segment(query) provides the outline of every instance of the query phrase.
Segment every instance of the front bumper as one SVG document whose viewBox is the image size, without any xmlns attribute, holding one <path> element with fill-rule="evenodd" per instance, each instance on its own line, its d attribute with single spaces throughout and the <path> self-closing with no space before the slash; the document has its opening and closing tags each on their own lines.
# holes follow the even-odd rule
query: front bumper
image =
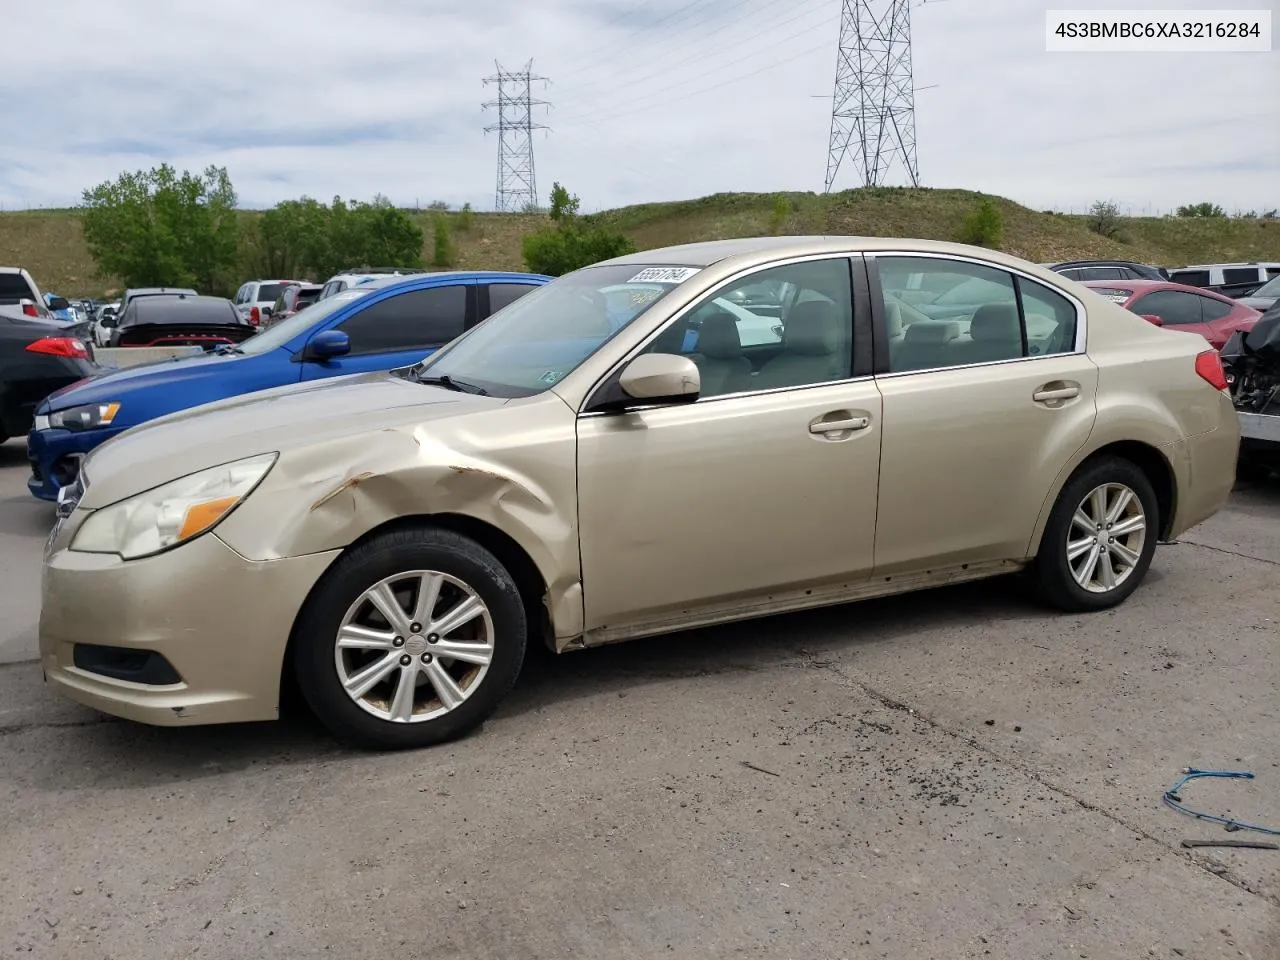
<svg viewBox="0 0 1280 960">
<path fill-rule="evenodd" d="M 33 496 L 43 500 L 56 501 L 60 487 L 70 485 L 78 473 L 80 460 L 100 444 L 122 432 L 126 427 L 74 431 L 60 429 L 32 429 L 27 436 L 27 455 L 31 470 L 27 485 Z"/>
<path fill-rule="evenodd" d="M 46 679 L 59 694 L 105 713 L 153 725 L 194 725 L 274 719 L 278 714 L 280 681 L 285 649 L 297 613 L 311 588 L 340 551 L 265 562 L 247 561 L 212 533 L 150 558 L 126 561 L 112 555 L 78 553 L 65 549 L 82 517 L 73 514 L 64 530 L 55 533 L 43 569 L 39 645 Z M 178 682 L 143 683 L 103 675 L 76 663 L 77 644 L 155 653 L 176 671 Z M 81 663 L 93 665 L 82 649 Z"/>
</svg>

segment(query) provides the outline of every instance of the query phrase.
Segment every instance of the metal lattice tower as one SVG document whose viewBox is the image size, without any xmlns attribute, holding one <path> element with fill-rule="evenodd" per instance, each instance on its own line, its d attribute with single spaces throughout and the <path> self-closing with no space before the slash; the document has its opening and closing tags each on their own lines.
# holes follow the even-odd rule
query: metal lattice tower
<svg viewBox="0 0 1280 960">
<path fill-rule="evenodd" d="M 865 186 L 881 185 L 894 165 L 902 167 L 912 187 L 919 185 L 916 138 L 911 43 L 911 0 L 842 0 L 842 13 L 833 102 L 825 191 L 829 193 L 845 158 L 851 154 L 859 178 Z"/>
<path fill-rule="evenodd" d="M 532 99 L 532 85 L 534 81 L 546 82 L 547 78 L 533 75 L 531 59 L 520 72 L 506 71 L 496 62 L 497 73 L 484 79 L 484 85 L 497 84 L 497 99 L 482 104 L 485 109 L 498 108 L 498 122 L 485 128 L 486 133 L 497 131 L 499 136 L 497 179 L 495 205 L 498 212 L 519 212 L 538 205 L 532 135 L 534 130 L 548 128 L 533 121 L 533 108 L 550 105 L 545 101 Z"/>
</svg>

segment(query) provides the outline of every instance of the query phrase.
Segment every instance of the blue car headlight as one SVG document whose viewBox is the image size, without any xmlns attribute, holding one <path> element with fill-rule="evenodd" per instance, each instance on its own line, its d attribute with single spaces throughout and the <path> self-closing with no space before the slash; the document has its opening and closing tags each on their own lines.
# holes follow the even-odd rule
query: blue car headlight
<svg viewBox="0 0 1280 960">
<path fill-rule="evenodd" d="M 107 426 L 112 423 L 120 410 L 121 404 L 116 402 L 83 405 L 52 412 L 42 419 L 47 419 L 48 427 L 77 431 L 87 430 Z"/>
</svg>

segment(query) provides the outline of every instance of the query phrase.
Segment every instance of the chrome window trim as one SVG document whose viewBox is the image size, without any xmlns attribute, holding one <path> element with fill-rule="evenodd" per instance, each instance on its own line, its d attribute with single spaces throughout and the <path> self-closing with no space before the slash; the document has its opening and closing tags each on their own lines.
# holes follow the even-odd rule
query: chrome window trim
<svg viewBox="0 0 1280 960">
<path fill-rule="evenodd" d="M 785 387 L 778 387 L 724 394 L 708 397 L 700 397 L 695 401 L 684 403 L 667 403 L 640 405 L 626 408 L 626 413 L 635 413 L 653 410 L 679 409 L 726 400 L 734 400 L 789 393 L 820 388 L 872 382 L 877 379 L 875 375 L 865 375 L 839 380 L 822 382 Z M 578 419 L 618 416 L 617 411 L 592 411 L 578 413 Z"/>
<path fill-rule="evenodd" d="M 856 331 L 853 313 L 855 289 L 852 273 L 854 259 L 866 256 L 860 251 L 828 252 L 789 257 L 745 267 L 699 294 L 695 298 L 664 321 L 648 336 L 616 363 L 587 390 L 577 413 L 578 418 L 618 415 L 612 411 L 587 411 L 597 394 L 625 365 L 638 356 L 671 325 L 677 323 L 727 286 L 753 274 L 794 264 L 826 260 L 845 260 L 849 267 L 850 321 L 850 363 L 852 368 Z M 699 398 L 691 403 L 647 405 L 627 408 L 628 412 L 667 408 L 673 406 L 689 406 L 717 400 L 778 393 L 874 379 L 874 374 L 816 383 L 749 391 Z M 715 265 L 710 263 L 704 270 Z"/>
<path fill-rule="evenodd" d="M 950 253 L 938 252 L 878 251 L 864 253 L 870 268 L 878 258 L 892 258 L 935 259 L 959 262 L 1001 271 L 1038 284 L 1061 296 L 1071 304 L 1076 314 L 1076 327 L 1073 349 L 1069 351 L 966 364 L 924 368 L 908 371 L 894 371 L 878 374 L 878 378 L 895 377 L 947 370 L 966 369 L 1048 359 L 1054 357 L 1076 356 L 1087 353 L 1087 310 L 1082 301 L 1072 293 L 1022 269 L 991 261 Z"/>
</svg>

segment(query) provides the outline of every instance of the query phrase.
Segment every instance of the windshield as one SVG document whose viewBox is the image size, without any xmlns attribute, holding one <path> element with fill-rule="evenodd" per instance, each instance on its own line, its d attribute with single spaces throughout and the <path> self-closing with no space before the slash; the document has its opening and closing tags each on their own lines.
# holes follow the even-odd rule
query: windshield
<svg viewBox="0 0 1280 960">
<path fill-rule="evenodd" d="M 479 387 L 496 396 L 528 396 L 545 391 L 581 365 L 605 343 L 681 283 L 698 273 L 700 267 L 649 267 L 631 264 L 587 267 L 537 289 L 492 315 L 441 353 L 428 358 L 417 370 L 422 377 L 444 376 Z"/>
<path fill-rule="evenodd" d="M 1280 298 L 1280 276 L 1276 276 L 1254 292 L 1251 296 L 1262 297 L 1275 297 Z"/>
<path fill-rule="evenodd" d="M 365 296 L 371 291 L 367 289 L 355 289 L 336 294 L 312 305 L 249 338 L 239 345 L 239 352 L 250 355 L 260 355 L 285 345 L 318 322 L 348 305 L 354 300 Z"/>
</svg>

